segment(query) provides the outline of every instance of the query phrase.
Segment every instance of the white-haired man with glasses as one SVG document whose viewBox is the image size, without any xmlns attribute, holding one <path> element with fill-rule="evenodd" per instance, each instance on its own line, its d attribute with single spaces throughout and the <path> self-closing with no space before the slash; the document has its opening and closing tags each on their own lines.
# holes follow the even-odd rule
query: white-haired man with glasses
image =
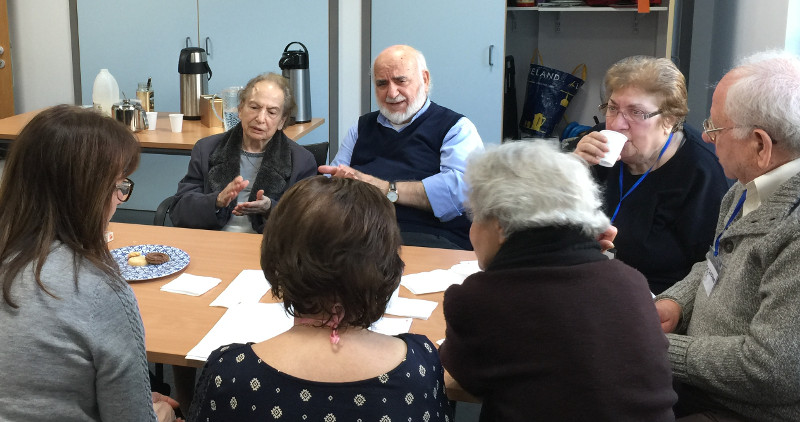
<svg viewBox="0 0 800 422">
<path fill-rule="evenodd" d="M 670 358 L 679 399 L 675 416 L 685 416 L 679 421 L 800 421 L 800 225 L 798 207 L 800 200 L 800 58 L 784 52 L 767 52 L 753 55 L 725 75 L 715 89 L 709 118 L 704 123 L 704 139 L 716 146 L 716 152 L 727 176 L 738 180 L 723 199 L 715 232 L 715 238 L 708 251 L 706 261 L 696 264 L 688 276 L 656 298 L 656 306 L 670 343 Z"/>
</svg>

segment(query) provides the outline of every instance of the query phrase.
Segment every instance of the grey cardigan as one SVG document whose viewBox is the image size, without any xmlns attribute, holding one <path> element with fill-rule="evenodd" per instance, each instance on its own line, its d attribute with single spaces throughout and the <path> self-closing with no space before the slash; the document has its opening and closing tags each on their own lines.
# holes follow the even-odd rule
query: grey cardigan
<svg viewBox="0 0 800 422">
<path fill-rule="evenodd" d="M 675 380 L 699 388 L 723 408 L 747 418 L 762 421 L 800 421 L 800 224 L 797 206 L 800 199 L 800 175 L 795 175 L 779 187 L 770 198 L 754 211 L 734 221 L 721 238 L 719 253 L 722 265 L 717 284 L 708 296 L 702 283 L 707 266 L 706 261 L 697 263 L 687 277 L 657 297 L 675 300 L 682 308 L 681 320 L 675 334 L 668 334 L 670 359 Z M 745 187 L 741 183 L 736 183 L 723 198 L 716 233 L 721 233 Z"/>
<path fill-rule="evenodd" d="M 10 291 L 20 308 L 13 309 L 0 298 L 0 421 L 156 421 L 151 397 L 144 340 L 144 330 L 135 296 L 129 285 L 119 277 L 109 277 L 84 259 L 78 270 L 78 283 L 74 281 L 73 252 L 63 244 L 55 243 L 42 269 L 41 278 L 47 289 L 58 298 L 49 295 L 36 285 L 31 264 L 18 275 Z"/>
</svg>

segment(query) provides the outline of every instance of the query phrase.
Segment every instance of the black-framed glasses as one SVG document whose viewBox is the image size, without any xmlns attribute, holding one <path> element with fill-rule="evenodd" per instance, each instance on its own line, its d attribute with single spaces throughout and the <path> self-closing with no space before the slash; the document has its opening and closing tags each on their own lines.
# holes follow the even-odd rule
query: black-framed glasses
<svg viewBox="0 0 800 422">
<path fill-rule="evenodd" d="M 625 111 L 622 110 L 617 106 L 608 103 L 604 103 L 598 106 L 599 110 L 605 113 L 606 117 L 616 118 L 620 113 L 627 121 L 639 123 L 662 113 L 662 111 L 658 110 L 649 113 L 642 110 L 634 109 L 629 109 Z"/>
<path fill-rule="evenodd" d="M 121 202 L 126 202 L 130 197 L 132 193 L 134 187 L 134 183 L 130 178 L 125 178 L 123 181 L 115 185 L 115 189 L 119 192 L 118 197 Z"/>
</svg>

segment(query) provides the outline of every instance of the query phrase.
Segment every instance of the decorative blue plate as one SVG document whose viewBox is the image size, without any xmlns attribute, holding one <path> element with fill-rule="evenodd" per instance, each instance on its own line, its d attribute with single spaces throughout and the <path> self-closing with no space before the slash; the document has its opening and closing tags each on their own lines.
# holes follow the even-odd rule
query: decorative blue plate
<svg viewBox="0 0 800 422">
<path fill-rule="evenodd" d="M 116 249 L 110 251 L 114 259 L 119 265 L 123 278 L 128 281 L 138 281 L 149 280 L 167 276 L 175 273 L 185 268 L 188 264 L 190 260 L 189 255 L 184 251 L 174 247 L 162 245 L 151 245 L 137 245 L 124 247 Z M 169 255 L 170 260 L 164 264 L 140 266 L 132 266 L 128 264 L 128 254 L 134 251 L 141 252 L 143 256 L 151 252 L 161 252 Z"/>
</svg>

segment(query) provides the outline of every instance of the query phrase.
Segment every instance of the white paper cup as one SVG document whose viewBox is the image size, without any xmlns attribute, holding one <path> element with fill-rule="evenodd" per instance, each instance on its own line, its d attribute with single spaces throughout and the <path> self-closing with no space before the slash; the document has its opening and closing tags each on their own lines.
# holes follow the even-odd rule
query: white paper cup
<svg viewBox="0 0 800 422">
<path fill-rule="evenodd" d="M 170 123 L 172 132 L 181 132 L 182 130 L 183 114 L 173 113 L 169 115 Z"/>
<path fill-rule="evenodd" d="M 606 137 L 607 141 L 606 145 L 608 146 L 609 150 L 604 157 L 600 159 L 599 164 L 606 167 L 613 167 L 617 160 L 624 145 L 628 138 L 624 134 L 610 130 L 602 130 L 599 132 Z"/>
<path fill-rule="evenodd" d="M 148 124 L 147 130 L 154 130 L 156 129 L 157 121 L 157 112 L 146 112 L 146 116 Z"/>
</svg>

